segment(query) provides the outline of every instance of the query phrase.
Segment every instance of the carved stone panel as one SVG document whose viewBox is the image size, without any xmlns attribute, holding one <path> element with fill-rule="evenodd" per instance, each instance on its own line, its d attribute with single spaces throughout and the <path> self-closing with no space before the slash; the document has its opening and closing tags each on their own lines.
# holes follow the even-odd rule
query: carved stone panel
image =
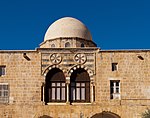
<svg viewBox="0 0 150 118">
<path fill-rule="evenodd" d="M 85 63 L 87 59 L 85 54 L 81 53 L 79 53 L 74 56 L 74 60 L 78 63 L 81 64 Z"/>
</svg>

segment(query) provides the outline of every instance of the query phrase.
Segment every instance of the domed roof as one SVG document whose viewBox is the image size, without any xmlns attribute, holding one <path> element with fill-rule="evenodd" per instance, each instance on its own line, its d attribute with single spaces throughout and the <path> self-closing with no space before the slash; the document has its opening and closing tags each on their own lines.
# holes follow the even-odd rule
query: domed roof
<svg viewBox="0 0 150 118">
<path fill-rule="evenodd" d="M 65 17 L 60 19 L 59 19 L 56 21 L 51 25 L 50 26 L 47 31 L 44 38 L 44 41 L 48 40 L 63 37 L 61 38 L 66 37 L 75 37 L 82 38 L 88 40 L 92 40 L 92 37 L 88 29 L 83 23 L 76 19 L 71 17 Z"/>
</svg>

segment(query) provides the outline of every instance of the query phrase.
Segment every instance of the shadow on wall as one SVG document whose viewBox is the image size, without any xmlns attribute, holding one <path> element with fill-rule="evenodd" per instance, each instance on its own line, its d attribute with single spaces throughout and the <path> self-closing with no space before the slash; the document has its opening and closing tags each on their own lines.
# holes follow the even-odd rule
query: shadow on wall
<svg viewBox="0 0 150 118">
<path fill-rule="evenodd" d="M 53 118 L 53 117 L 46 115 L 44 115 L 39 117 L 37 118 Z"/>
<path fill-rule="evenodd" d="M 110 112 L 103 111 L 102 113 L 98 113 L 91 117 L 92 118 L 121 118 L 121 117 L 114 113 Z"/>
</svg>

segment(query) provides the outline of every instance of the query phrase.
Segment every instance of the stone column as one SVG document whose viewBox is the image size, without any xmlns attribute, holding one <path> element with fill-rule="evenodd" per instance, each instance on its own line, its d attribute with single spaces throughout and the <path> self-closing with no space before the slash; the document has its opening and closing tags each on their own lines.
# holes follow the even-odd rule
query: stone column
<svg viewBox="0 0 150 118">
<path fill-rule="evenodd" d="M 94 93 L 93 88 L 94 82 L 92 77 L 91 80 L 91 94 L 90 99 L 91 97 L 91 103 L 93 103 L 94 99 Z"/>
<path fill-rule="evenodd" d="M 69 104 L 70 104 L 69 97 L 69 87 L 70 81 L 70 77 L 66 77 L 66 86 L 67 92 L 66 99 L 67 97 L 66 103 Z"/>
<path fill-rule="evenodd" d="M 41 94 L 42 102 L 41 100 L 42 104 L 45 104 L 45 100 L 44 102 L 45 98 L 45 83 L 43 81 L 41 87 L 42 87 Z"/>
<path fill-rule="evenodd" d="M 43 82 L 42 86 L 43 92 L 43 102 L 46 102 L 44 101 L 45 97 L 45 84 Z"/>
</svg>

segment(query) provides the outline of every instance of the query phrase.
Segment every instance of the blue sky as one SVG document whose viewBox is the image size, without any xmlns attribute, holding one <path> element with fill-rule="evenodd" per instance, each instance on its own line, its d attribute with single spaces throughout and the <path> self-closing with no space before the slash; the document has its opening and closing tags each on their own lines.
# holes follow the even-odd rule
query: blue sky
<svg viewBox="0 0 150 118">
<path fill-rule="evenodd" d="M 22 50 L 30 49 L 34 49 L 39 46 L 39 44 L 43 41 L 45 33 L 50 24 L 51 24 L 56 20 L 62 17 L 68 16 L 77 18 L 83 22 L 88 28 L 91 32 L 94 42 L 102 49 L 149 49 L 150 47 L 150 0 L 74 0 L 76 1 L 68 0 L 10 0 L 1 0 L 0 3 L 0 49 L 5 50 L 17 50 L 24 49 Z"/>
</svg>

